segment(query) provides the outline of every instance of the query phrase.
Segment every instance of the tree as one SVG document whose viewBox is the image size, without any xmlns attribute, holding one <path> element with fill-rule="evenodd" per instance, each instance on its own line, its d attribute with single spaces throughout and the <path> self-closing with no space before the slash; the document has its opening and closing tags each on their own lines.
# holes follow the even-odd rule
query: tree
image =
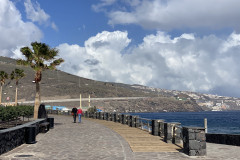
<svg viewBox="0 0 240 160">
<path fill-rule="evenodd" d="M 34 106 L 34 119 L 37 119 L 38 117 L 38 109 L 41 101 L 40 90 L 40 82 L 42 78 L 42 71 L 50 69 L 56 69 L 56 66 L 60 65 L 60 64 L 65 61 L 61 58 L 57 59 L 54 58 L 58 55 L 58 50 L 54 48 L 50 48 L 49 46 L 44 43 L 33 42 L 31 43 L 32 49 L 25 47 L 21 48 L 20 50 L 24 56 L 25 56 L 26 60 L 20 59 L 17 60 L 17 64 L 28 66 L 30 66 L 35 72 L 35 76 L 34 81 L 36 85 L 35 105 Z"/>
<path fill-rule="evenodd" d="M 18 86 L 19 80 L 25 76 L 24 71 L 24 70 L 16 68 L 14 71 L 13 70 L 10 76 L 12 81 L 14 78 L 16 81 L 16 87 L 15 100 L 15 104 L 17 107 L 17 100 L 18 90 Z"/>
<path fill-rule="evenodd" d="M 1 86 L 0 91 L 0 105 L 2 101 L 2 88 L 5 83 L 5 80 L 8 79 L 8 74 L 4 71 L 0 71 L 0 82 Z"/>
</svg>

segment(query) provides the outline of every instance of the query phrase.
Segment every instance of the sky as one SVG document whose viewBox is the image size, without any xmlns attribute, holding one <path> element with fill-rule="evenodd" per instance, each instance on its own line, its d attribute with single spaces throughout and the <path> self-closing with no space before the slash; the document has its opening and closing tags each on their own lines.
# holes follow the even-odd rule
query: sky
<svg viewBox="0 0 240 160">
<path fill-rule="evenodd" d="M 0 55 L 13 58 L 24 58 L 20 52 L 20 48 L 26 46 L 30 46 L 31 42 L 37 41 L 48 44 L 50 47 L 59 49 L 59 56 L 66 61 L 57 68 L 61 70 L 82 77 L 96 80 L 110 82 L 116 82 L 128 84 L 138 84 L 156 88 L 174 90 L 189 91 L 212 94 L 216 94 L 221 96 L 240 97 L 240 8 L 240 0 L 210 0 L 206 1 L 200 0 L 0 0 Z"/>
</svg>

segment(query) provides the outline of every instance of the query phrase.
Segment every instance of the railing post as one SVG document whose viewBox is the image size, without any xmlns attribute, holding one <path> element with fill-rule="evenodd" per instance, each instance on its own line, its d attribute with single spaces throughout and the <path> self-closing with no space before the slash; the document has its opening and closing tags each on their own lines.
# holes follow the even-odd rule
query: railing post
<svg viewBox="0 0 240 160">
<path fill-rule="evenodd" d="M 98 112 L 98 118 L 100 121 L 101 117 L 101 112 Z"/>
<path fill-rule="evenodd" d="M 107 113 L 106 111 L 105 114 L 104 120 L 108 121 L 109 115 L 108 111 Z"/>
<path fill-rule="evenodd" d="M 102 120 L 104 120 L 105 116 L 105 112 L 102 112 Z"/>
<path fill-rule="evenodd" d="M 128 119 L 129 115 L 125 114 L 125 120 L 124 124 L 128 125 Z"/>
<path fill-rule="evenodd" d="M 101 119 L 101 112 L 97 112 L 97 119 Z"/>
<path fill-rule="evenodd" d="M 135 116 L 135 127 L 138 128 L 139 128 L 139 116 Z"/>
<path fill-rule="evenodd" d="M 132 120 L 132 116 L 130 115 L 128 115 L 128 119 L 127 123 L 128 121 L 128 126 L 131 127 Z"/>
<path fill-rule="evenodd" d="M 132 115 L 130 115 L 129 117 L 130 121 L 129 119 L 130 123 L 129 124 L 130 127 L 134 127 L 134 119 Z"/>
<path fill-rule="evenodd" d="M 109 113 L 108 121 L 112 121 L 112 113 Z"/>
<path fill-rule="evenodd" d="M 117 115 L 118 117 L 117 113 L 113 113 L 113 121 L 116 122 L 117 122 Z"/>
<path fill-rule="evenodd" d="M 103 120 L 103 112 L 100 112 L 100 120 Z"/>
<path fill-rule="evenodd" d="M 183 141 L 184 153 L 188 154 L 190 156 L 205 156 L 206 154 L 206 140 L 205 129 L 201 127 L 183 127 Z"/>
<path fill-rule="evenodd" d="M 158 120 L 154 119 L 156 120 L 152 120 L 152 135 L 159 136 L 160 130 L 160 122 L 163 122 L 165 120 Z"/>
<path fill-rule="evenodd" d="M 152 121 L 152 135 L 158 136 L 158 129 L 159 131 L 158 125 L 158 121 L 154 119 Z"/>
<path fill-rule="evenodd" d="M 122 114 L 118 114 L 118 122 L 121 123 L 122 123 Z"/>
<path fill-rule="evenodd" d="M 121 114 L 121 123 L 124 124 L 125 122 L 125 115 L 123 114 Z"/>
<path fill-rule="evenodd" d="M 167 143 L 172 143 L 173 133 L 173 128 L 171 124 L 169 123 L 164 123 L 164 141 Z"/>
<path fill-rule="evenodd" d="M 175 144 L 180 144 L 181 142 L 181 128 L 180 127 L 181 123 L 171 123 L 173 126 L 173 138 L 172 143 Z"/>
<path fill-rule="evenodd" d="M 95 112 L 95 119 L 99 118 L 98 117 L 98 112 Z"/>
<path fill-rule="evenodd" d="M 160 137 L 164 137 L 164 120 L 161 120 L 159 123 L 159 135 Z"/>
</svg>

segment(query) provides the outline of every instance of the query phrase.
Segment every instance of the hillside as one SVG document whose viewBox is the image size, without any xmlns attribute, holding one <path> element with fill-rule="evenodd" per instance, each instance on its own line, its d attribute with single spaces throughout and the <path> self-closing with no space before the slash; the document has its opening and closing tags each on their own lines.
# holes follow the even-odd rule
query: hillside
<svg viewBox="0 0 240 160">
<path fill-rule="evenodd" d="M 199 106 L 192 100 L 181 102 L 173 98 L 171 93 L 166 92 L 162 92 L 158 90 L 143 86 L 137 85 L 130 85 L 118 83 L 104 82 L 97 81 L 84 78 L 80 77 L 58 70 L 49 71 L 44 71 L 42 76 L 41 87 L 41 96 L 42 100 L 67 99 L 74 98 L 78 98 L 81 93 L 83 98 L 87 98 L 89 94 L 93 98 L 116 97 L 149 97 L 137 100 L 117 101 L 112 101 L 92 102 L 91 106 L 92 105 L 100 106 L 106 110 L 112 110 L 116 109 L 120 111 L 135 111 L 150 112 L 167 110 L 170 111 L 199 111 L 204 110 Z M 32 81 L 34 80 L 34 73 L 31 68 L 17 65 L 15 60 L 10 58 L 0 56 L 0 70 L 3 70 L 9 74 L 16 68 L 22 68 L 27 76 L 19 81 L 19 94 L 18 96 L 19 102 L 24 101 L 29 101 L 34 100 L 35 92 L 35 85 Z M 8 101 L 14 101 L 15 89 L 15 82 L 8 79 L 3 88 L 3 97 L 2 95 L 3 102 L 7 102 L 7 96 L 11 99 Z M 80 103 L 78 102 L 67 102 L 63 103 L 55 103 L 51 105 L 64 105 L 68 107 L 71 107 Z"/>
</svg>

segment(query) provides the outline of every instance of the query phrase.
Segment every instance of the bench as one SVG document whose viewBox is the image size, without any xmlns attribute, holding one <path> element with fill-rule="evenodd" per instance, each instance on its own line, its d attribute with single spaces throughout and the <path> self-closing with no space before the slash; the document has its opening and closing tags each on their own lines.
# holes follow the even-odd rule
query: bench
<svg viewBox="0 0 240 160">
<path fill-rule="evenodd" d="M 44 133 L 46 133 L 48 130 L 49 132 L 50 124 L 49 122 L 43 122 L 45 123 L 40 123 L 39 126 L 39 132 Z"/>
</svg>

